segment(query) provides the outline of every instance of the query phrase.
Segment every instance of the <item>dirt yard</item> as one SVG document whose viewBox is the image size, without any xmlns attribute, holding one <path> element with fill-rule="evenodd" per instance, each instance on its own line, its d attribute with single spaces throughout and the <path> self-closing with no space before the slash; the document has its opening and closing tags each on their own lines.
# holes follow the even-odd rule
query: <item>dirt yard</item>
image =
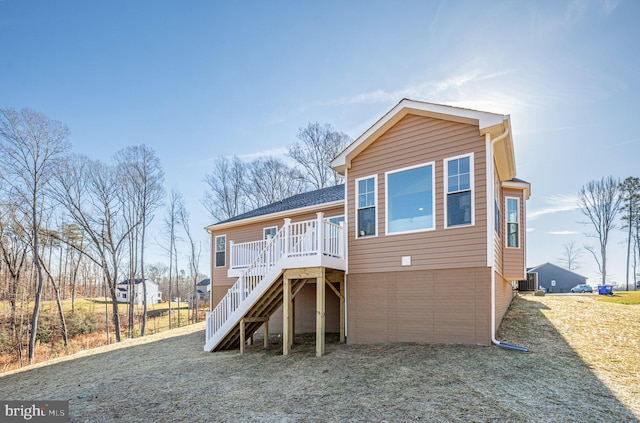
<svg viewBox="0 0 640 423">
<path fill-rule="evenodd" d="M 570 422 L 599 421 L 632 422 L 640 418 L 640 356 L 638 319 L 640 308 L 597 301 L 597 296 L 538 297 L 526 296 L 515 300 L 500 330 L 499 339 L 531 348 L 530 353 L 519 353 L 494 347 L 414 344 L 386 345 L 344 345 L 328 343 L 325 357 L 315 358 L 312 336 L 299 337 L 290 357 L 280 356 L 279 337 L 272 338 L 270 348 L 264 352 L 260 344 L 250 347 L 244 357 L 235 352 L 203 353 L 204 333 L 201 324 L 101 348 L 0 376 L 0 400 L 70 400 L 71 421 L 76 422 L 329 422 L 487 422 Z M 597 323 L 601 317 L 620 328 L 614 332 Z"/>
</svg>

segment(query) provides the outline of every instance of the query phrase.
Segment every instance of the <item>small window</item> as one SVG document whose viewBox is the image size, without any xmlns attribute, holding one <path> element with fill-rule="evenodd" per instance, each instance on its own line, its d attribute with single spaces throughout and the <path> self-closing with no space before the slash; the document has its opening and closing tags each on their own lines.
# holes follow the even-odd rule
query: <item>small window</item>
<svg viewBox="0 0 640 423">
<path fill-rule="evenodd" d="M 127 298 L 127 294 L 123 292 L 122 294 L 122 298 L 125 299 Z"/>
<path fill-rule="evenodd" d="M 517 198 L 507 198 L 506 200 L 507 208 L 506 213 L 507 235 L 507 247 L 514 248 L 519 248 L 519 202 Z"/>
<path fill-rule="evenodd" d="M 216 267 L 222 267 L 226 266 L 226 235 L 215 236 L 215 262 Z"/>
<path fill-rule="evenodd" d="M 434 190 L 433 163 L 416 167 L 386 173 L 387 209 L 387 234 L 421 231 L 434 228 Z"/>
<path fill-rule="evenodd" d="M 329 222 L 337 225 L 340 225 L 341 222 L 344 222 L 344 215 L 340 216 L 332 217 L 328 218 L 328 220 Z"/>
<path fill-rule="evenodd" d="M 356 185 L 357 222 L 357 238 L 371 236 L 376 236 L 377 211 L 376 213 L 377 192 L 376 185 L 377 177 L 374 176 L 369 178 L 357 180 Z"/>
<path fill-rule="evenodd" d="M 277 233 L 278 229 L 277 226 L 272 226 L 274 227 L 269 227 L 264 229 L 263 234 L 263 239 L 266 240 L 274 238 Z"/>
<path fill-rule="evenodd" d="M 445 171 L 446 191 L 447 227 L 466 225 L 473 225 L 473 155 L 461 157 L 445 160 Z"/>
</svg>

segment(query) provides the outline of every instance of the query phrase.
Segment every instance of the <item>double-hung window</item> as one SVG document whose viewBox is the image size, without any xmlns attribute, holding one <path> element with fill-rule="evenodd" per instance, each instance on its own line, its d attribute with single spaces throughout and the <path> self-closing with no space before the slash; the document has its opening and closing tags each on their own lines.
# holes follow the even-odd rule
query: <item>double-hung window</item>
<svg viewBox="0 0 640 423">
<path fill-rule="evenodd" d="M 216 267 L 222 267 L 226 266 L 226 235 L 215 236 L 215 263 Z"/>
<path fill-rule="evenodd" d="M 446 202 L 446 226 L 449 227 L 466 225 L 470 225 L 474 224 L 473 209 L 473 155 L 458 157 L 445 160 Z"/>
<path fill-rule="evenodd" d="M 507 240 L 507 247 L 514 248 L 519 248 L 519 200 L 516 198 L 506 198 L 506 218 Z"/>
<path fill-rule="evenodd" d="M 391 234 L 412 232 L 435 229 L 434 193 L 434 163 L 430 163 L 386 173 L 386 233 Z"/>
<path fill-rule="evenodd" d="M 376 236 L 377 216 L 376 206 L 377 200 L 377 177 L 374 176 L 356 180 L 357 226 L 357 237 Z"/>
</svg>

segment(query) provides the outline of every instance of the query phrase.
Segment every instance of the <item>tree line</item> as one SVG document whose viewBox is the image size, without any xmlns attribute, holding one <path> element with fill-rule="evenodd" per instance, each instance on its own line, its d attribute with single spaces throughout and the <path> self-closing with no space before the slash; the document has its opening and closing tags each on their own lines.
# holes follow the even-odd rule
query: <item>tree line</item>
<svg viewBox="0 0 640 423">
<path fill-rule="evenodd" d="M 205 277 L 198 272 L 201 252 L 190 226 L 190 216 L 184 205 L 184 198 L 178 190 L 165 191 L 162 165 L 154 150 L 146 145 L 127 146 L 105 161 L 74 153 L 69 141 L 70 131 L 65 124 L 29 108 L 18 110 L 7 108 L 0 111 L 0 302 L 9 306 L 9 312 L 0 316 L 0 353 L 10 350 L 33 363 L 37 342 L 47 340 L 45 327 L 39 327 L 43 301 L 51 301 L 55 304 L 59 331 L 65 348 L 69 342 L 68 320 L 73 326 L 79 318 L 74 301 L 81 297 L 105 297 L 105 339 L 145 335 L 147 320 L 146 283 L 142 284 L 143 312 L 138 315 L 138 330 L 134 316 L 135 280 L 154 279 L 169 300 L 195 290 L 197 282 Z M 349 137 L 328 125 L 315 122 L 300 129 L 296 141 L 288 147 L 287 156 L 294 165 L 273 157 L 265 157 L 246 163 L 237 158 L 218 157 L 205 178 L 207 189 L 202 203 L 214 219 L 222 220 L 295 194 L 340 183 L 341 178 L 330 169 L 329 163 L 350 141 Z M 149 225 L 158 214 L 162 214 L 162 246 L 166 254 L 166 261 L 149 263 L 145 253 L 150 238 Z M 129 281 L 127 315 L 121 316 L 118 307 L 117 294 L 120 281 Z M 187 270 L 179 268 L 179 258 L 187 257 Z M 197 305 L 188 320 L 198 321 Z M 172 326 L 172 302 L 169 301 L 169 325 Z M 71 300 L 71 310 L 65 310 L 63 300 Z M 178 311 L 177 326 L 182 325 Z"/>
<path fill-rule="evenodd" d="M 631 273 L 631 281 L 634 287 L 640 261 L 640 179 L 636 177 L 628 177 L 622 181 L 612 176 L 608 176 L 597 180 L 593 180 L 584 185 L 578 192 L 578 206 L 584 216 L 589 220 L 585 223 L 592 225 L 593 231 L 585 235 L 597 239 L 597 246 L 587 244 L 583 247 L 593 256 L 600 274 L 602 286 L 607 283 L 607 248 L 612 231 L 619 227 L 624 231 L 627 237 L 626 246 L 626 270 L 625 275 L 626 290 L 629 290 Z M 565 250 L 567 262 L 572 263 L 579 252 L 573 245 L 566 245 Z"/>
<path fill-rule="evenodd" d="M 64 346 L 68 346 L 67 318 L 73 315 L 76 296 L 105 296 L 112 305 L 111 316 L 106 323 L 107 340 L 111 329 L 117 342 L 122 339 L 122 327 L 117 298 L 118 281 L 148 278 L 145 251 L 149 238 L 148 227 L 165 200 L 164 172 L 154 149 L 144 145 L 129 146 L 115 153 L 109 161 L 97 160 L 71 152 L 70 131 L 66 125 L 34 110 L 0 109 L 0 300 L 9 302 L 8 322 L 1 321 L 0 342 L 13 345 L 22 360 L 22 347 L 26 344 L 28 361 L 33 362 L 44 295 L 55 302 Z M 189 216 L 182 204 L 182 197 L 176 193 L 175 209 L 168 212 L 180 214 L 166 219 L 180 222 L 167 229 L 167 241 L 186 233 L 189 264 L 188 278 L 195 282 L 198 277 L 199 246 L 193 241 L 189 227 Z M 129 282 L 129 305 L 127 313 L 126 337 L 133 336 L 134 324 L 134 284 Z M 146 283 L 143 283 L 143 310 L 138 334 L 145 336 L 147 310 Z M 187 278 L 174 268 L 169 269 L 169 291 Z M 177 259 L 176 244 L 166 245 L 169 261 L 175 263 Z M 155 277 L 162 278 L 166 268 L 152 265 Z M 64 311 L 62 301 L 71 296 L 71 311 Z M 32 307 L 26 317 L 17 311 Z"/>
<path fill-rule="evenodd" d="M 269 156 L 259 158 L 247 164 L 236 156 L 232 158 L 220 156 L 214 161 L 212 169 L 205 177 L 206 189 L 203 204 L 213 219 L 221 221 L 300 193 L 336 185 L 342 182 L 342 178 L 330 168 L 330 163 L 351 141 L 350 136 L 336 130 L 329 124 L 321 124 L 316 122 L 299 129 L 297 141 L 288 146 L 286 155 L 293 164 L 288 164 L 285 160 Z"/>
</svg>

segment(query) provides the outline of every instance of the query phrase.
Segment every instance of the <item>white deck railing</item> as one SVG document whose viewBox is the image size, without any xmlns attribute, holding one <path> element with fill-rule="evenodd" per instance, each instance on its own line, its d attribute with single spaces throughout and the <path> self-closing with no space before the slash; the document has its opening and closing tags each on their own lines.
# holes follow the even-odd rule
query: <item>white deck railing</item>
<svg viewBox="0 0 640 423">
<path fill-rule="evenodd" d="M 238 280 L 228 291 L 212 312 L 207 312 L 206 337 L 205 350 L 213 349 L 215 345 L 210 346 L 210 341 L 215 336 L 221 340 L 223 335 L 219 333 L 222 329 L 228 331 L 234 326 L 227 323 L 231 320 L 241 319 L 241 315 L 234 316 L 239 309 L 244 313 L 246 307 L 240 307 L 255 289 L 260 286 L 264 290 L 275 280 L 262 280 L 281 260 L 319 255 L 340 259 L 344 258 L 344 234 L 343 225 L 334 224 L 324 219 L 322 213 L 318 213 L 318 218 L 314 220 L 292 223 L 290 219 L 285 219 L 285 224 L 277 234 L 271 239 L 238 244 L 231 244 L 231 266 L 244 269 Z M 256 293 L 252 298 L 256 300 L 256 295 L 263 295 Z"/>
<path fill-rule="evenodd" d="M 326 219 L 322 219 L 322 232 L 323 236 L 320 237 L 316 234 L 318 225 L 318 219 L 294 223 L 289 223 L 290 227 L 290 231 L 288 237 L 291 248 L 287 249 L 289 257 L 313 255 L 320 251 L 324 254 L 333 257 L 344 257 L 344 247 L 342 226 L 338 224 L 332 223 Z M 264 250 L 271 239 L 240 243 L 230 242 L 230 269 L 235 270 L 241 270 L 246 269 L 253 264 L 263 250 Z M 324 239 L 320 247 L 317 242 L 320 238 Z M 284 230 L 283 226 L 280 232 Z M 279 235 L 275 235 L 273 239 Z"/>
</svg>

